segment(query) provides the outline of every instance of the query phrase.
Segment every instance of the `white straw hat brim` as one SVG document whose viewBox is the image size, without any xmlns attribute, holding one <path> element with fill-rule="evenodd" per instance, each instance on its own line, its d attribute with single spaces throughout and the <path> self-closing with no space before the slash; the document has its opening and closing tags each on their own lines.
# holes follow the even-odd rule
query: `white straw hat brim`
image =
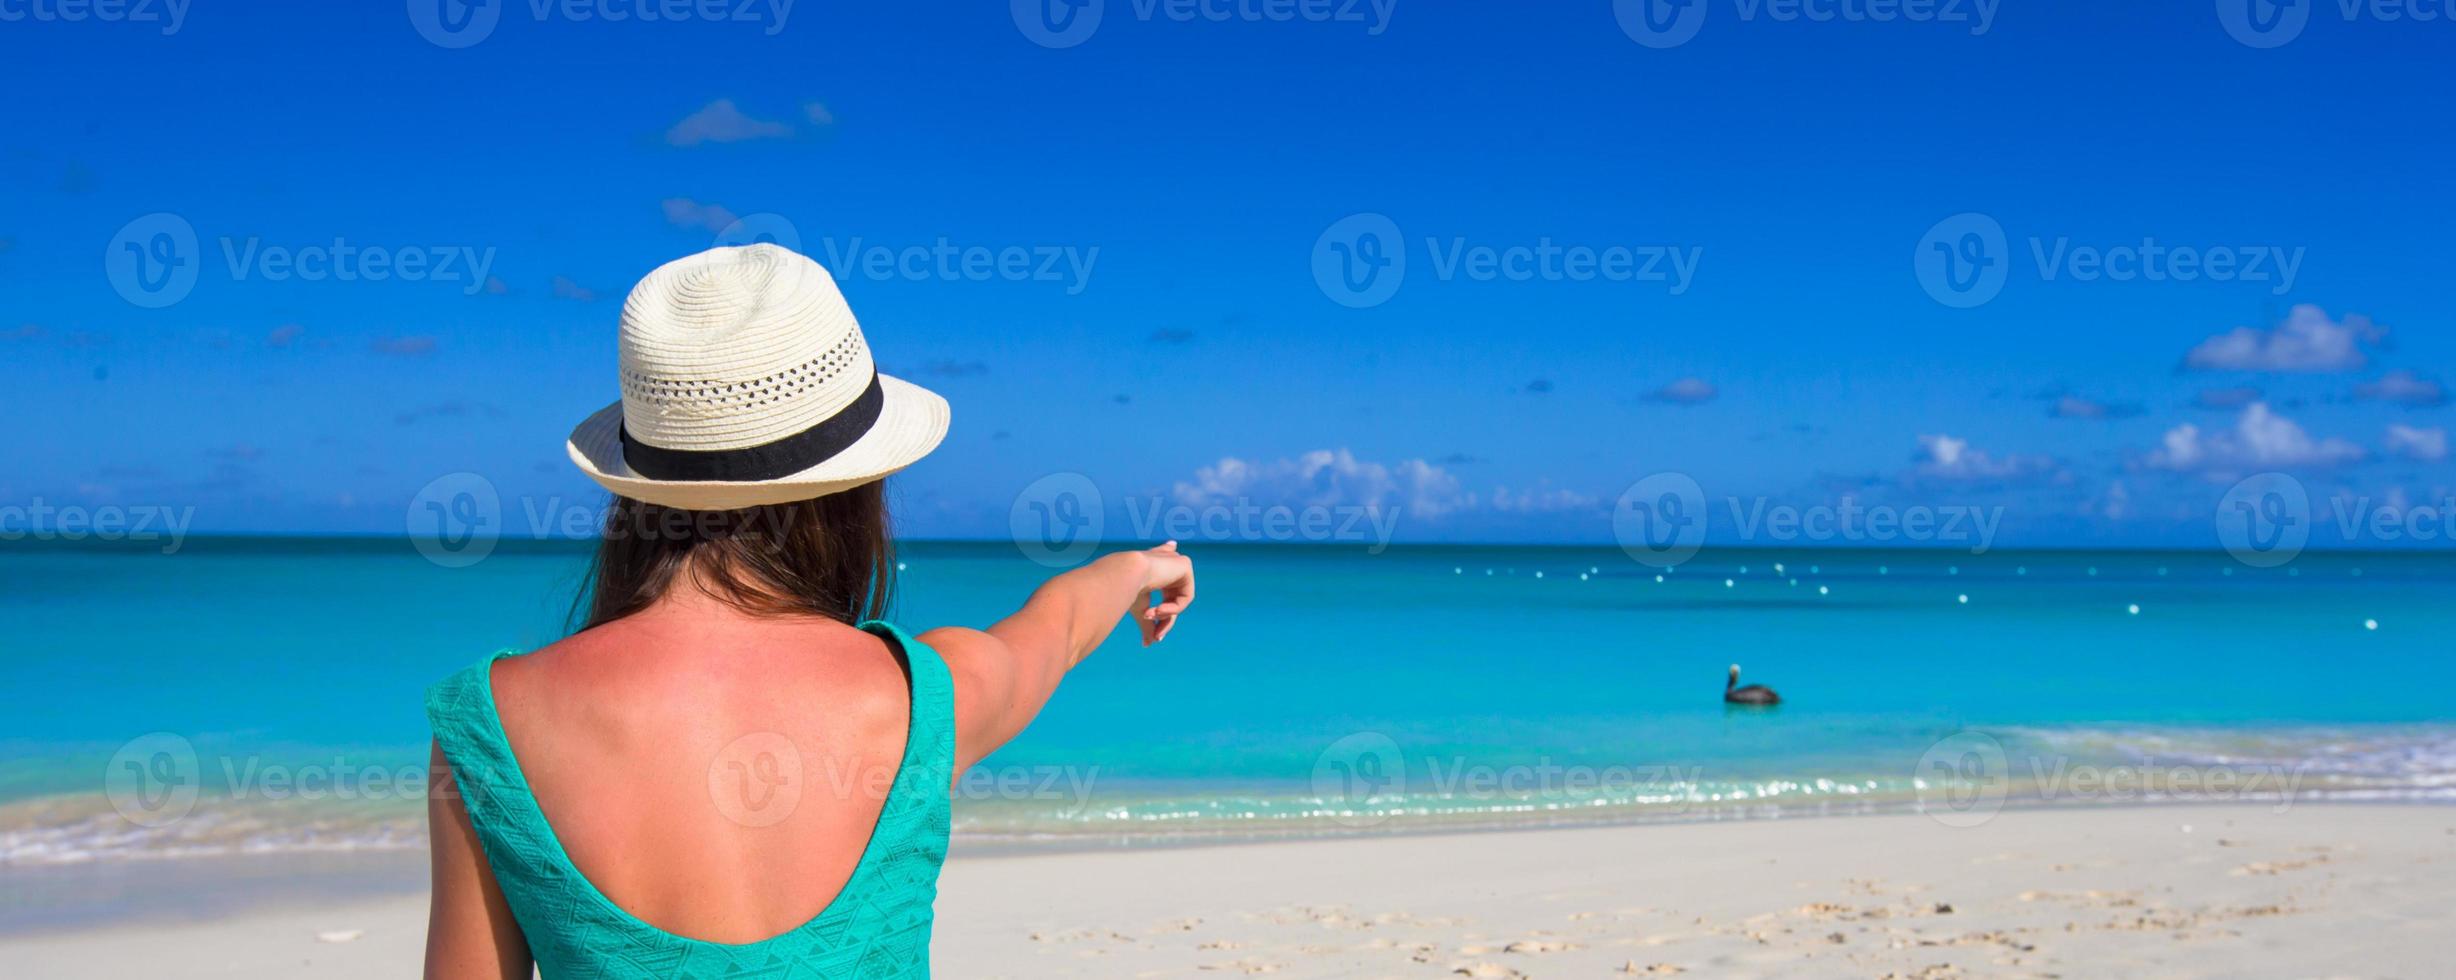
<svg viewBox="0 0 2456 980">
<path fill-rule="evenodd" d="M 727 510 L 810 499 L 846 490 L 884 478 L 919 460 L 941 442 L 949 426 L 950 408 L 941 396 L 917 385 L 881 373 L 879 381 L 883 398 L 879 417 L 867 433 L 840 452 L 805 470 L 772 480 L 751 482 L 655 480 L 636 474 L 625 461 L 621 437 L 624 411 L 619 401 L 591 415 L 574 430 L 566 447 L 570 458 L 590 477 L 616 494 L 664 506 L 692 510 Z"/>
</svg>

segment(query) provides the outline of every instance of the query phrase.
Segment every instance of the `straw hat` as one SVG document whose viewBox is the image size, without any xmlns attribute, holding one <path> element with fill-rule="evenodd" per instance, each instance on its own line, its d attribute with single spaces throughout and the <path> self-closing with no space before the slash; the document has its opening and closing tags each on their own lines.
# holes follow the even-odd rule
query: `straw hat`
<svg viewBox="0 0 2456 980">
<path fill-rule="evenodd" d="M 878 373 L 862 332 L 828 271 L 810 259 L 773 243 L 712 249 L 656 268 L 631 291 L 621 314 L 619 346 L 621 400 L 593 414 L 573 431 L 566 449 L 587 475 L 617 494 L 664 506 L 696 510 L 722 510 L 816 498 L 878 480 L 915 462 L 942 441 L 950 419 L 945 399 L 916 385 Z"/>
</svg>

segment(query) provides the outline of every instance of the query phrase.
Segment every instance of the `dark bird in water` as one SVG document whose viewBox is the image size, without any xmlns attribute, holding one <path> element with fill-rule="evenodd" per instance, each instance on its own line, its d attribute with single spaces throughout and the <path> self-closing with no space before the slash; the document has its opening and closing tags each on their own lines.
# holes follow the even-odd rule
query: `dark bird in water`
<svg viewBox="0 0 2456 980">
<path fill-rule="evenodd" d="M 1780 703 L 1780 697 L 1775 691 L 1761 684 L 1738 686 L 1741 667 L 1734 663 L 1729 669 L 1724 701 L 1729 704 L 1756 705 L 1776 705 Z"/>
</svg>

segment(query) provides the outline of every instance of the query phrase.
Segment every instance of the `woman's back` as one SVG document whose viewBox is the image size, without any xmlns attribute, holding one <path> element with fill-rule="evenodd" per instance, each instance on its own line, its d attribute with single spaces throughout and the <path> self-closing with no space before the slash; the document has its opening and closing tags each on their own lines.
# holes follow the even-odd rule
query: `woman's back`
<svg viewBox="0 0 2456 980">
<path fill-rule="evenodd" d="M 527 656 L 496 661 L 493 680 L 501 721 L 541 808 L 575 865 L 615 903 L 668 932 L 721 942 L 745 943 L 777 935 L 813 918 L 832 899 L 860 859 L 903 754 L 911 702 L 903 668 L 886 642 L 864 630 L 820 620 L 758 621 L 719 610 L 683 620 L 663 608 L 576 636 Z"/>
<path fill-rule="evenodd" d="M 529 655 L 493 659 L 438 686 L 433 706 L 441 749 L 457 777 L 494 876 L 544 975 L 625 977 L 795 965 L 824 975 L 903 975 L 923 972 L 935 876 L 944 854 L 953 754 L 952 689 L 944 667 L 932 650 L 881 625 L 873 631 L 815 619 L 757 619 L 703 602 L 681 602 L 605 625 Z"/>
</svg>

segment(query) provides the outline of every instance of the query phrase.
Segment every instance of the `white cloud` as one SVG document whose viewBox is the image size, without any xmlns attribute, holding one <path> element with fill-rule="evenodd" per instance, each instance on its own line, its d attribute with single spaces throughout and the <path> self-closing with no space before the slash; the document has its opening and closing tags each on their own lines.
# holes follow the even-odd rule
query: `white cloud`
<svg viewBox="0 0 2456 980">
<path fill-rule="evenodd" d="M 2448 439 L 2446 429 L 2439 427 L 2421 428 L 2391 423 L 2387 428 L 2385 443 L 2388 452 L 2422 461 L 2439 461 L 2448 457 Z"/>
<path fill-rule="evenodd" d="M 2267 331 L 2244 326 L 2206 339 L 2186 354 L 2185 366 L 2193 369 L 2274 372 L 2333 372 L 2359 369 L 2368 362 L 2364 347 L 2382 341 L 2388 332 L 2361 315 L 2348 314 L 2342 321 L 2332 322 L 2324 311 L 2315 305 L 2302 304 L 2294 306 L 2285 321 Z"/>
<path fill-rule="evenodd" d="M 2435 407 L 2446 403 L 2446 393 L 2439 382 L 2421 377 L 2409 370 L 2398 369 L 2387 373 L 2377 381 L 2358 384 L 2354 392 L 2358 399 L 2383 401 L 2410 407 Z"/>
<path fill-rule="evenodd" d="M 667 198 L 661 202 L 664 215 L 668 222 L 681 227 L 704 229 L 711 232 L 722 232 L 738 220 L 738 216 L 723 206 L 711 203 L 703 204 L 686 197 Z"/>
<path fill-rule="evenodd" d="M 1911 476 L 1920 481 L 1952 483 L 2012 483 L 2032 481 L 2059 475 L 2062 469 L 2051 457 L 2015 454 L 1999 456 L 1971 447 L 1967 440 L 1943 434 L 1923 434 L 1917 437 L 1922 447 Z"/>
<path fill-rule="evenodd" d="M 2119 479 L 2110 483 L 2099 499 L 2085 508 L 2085 512 L 2110 520 L 2123 520 L 2132 514 L 2131 497 L 2126 484 Z"/>
<path fill-rule="evenodd" d="M 1179 503 L 1194 506 L 1242 502 L 1281 504 L 1301 507 L 1355 505 L 1398 507 L 1416 516 L 1431 517 L 1472 505 L 1473 497 L 1463 493 L 1456 478 L 1440 468 L 1416 459 L 1389 465 L 1356 459 L 1348 449 L 1310 451 L 1290 460 L 1251 461 L 1230 457 L 1196 471 L 1192 482 L 1177 482 L 1172 493 Z"/>
<path fill-rule="evenodd" d="M 1668 384 L 1649 394 L 1648 400 L 1673 404 L 1694 405 L 1713 401 L 1718 395 L 1718 388 L 1713 384 L 1697 377 L 1684 377 Z"/>
<path fill-rule="evenodd" d="M 729 99 L 718 99 L 681 120 L 666 132 L 665 139 L 668 144 L 679 147 L 694 146 L 704 142 L 725 143 L 759 139 L 789 137 L 793 132 L 793 127 L 787 123 L 757 119 L 744 113 Z"/>
<path fill-rule="evenodd" d="M 2265 402 L 2254 402 L 2241 412 L 2232 431 L 2203 432 L 2197 425 L 2188 423 L 2176 426 L 2163 435 L 2162 446 L 2147 456 L 2148 467 L 2179 472 L 2199 472 L 2221 477 L 2257 469 L 2267 469 L 2332 466 L 2361 459 L 2366 453 L 2358 446 L 2338 438 L 2313 439 L 2299 424 L 2271 411 Z"/>
<path fill-rule="evenodd" d="M 1464 489 L 1459 479 L 1441 467 L 1416 458 L 1391 464 L 1357 459 L 1349 449 L 1319 449 L 1278 460 L 1247 460 L 1229 456 L 1197 470 L 1191 480 L 1175 483 L 1171 494 L 1177 504 L 1196 507 L 1243 504 L 1305 508 L 1366 507 L 1395 511 L 1417 518 L 1433 518 L 1482 509 L 1520 513 L 1585 509 L 1598 506 L 1597 498 L 1567 490 L 1549 489 L 1521 492 L 1497 486 L 1488 498 Z"/>
</svg>

